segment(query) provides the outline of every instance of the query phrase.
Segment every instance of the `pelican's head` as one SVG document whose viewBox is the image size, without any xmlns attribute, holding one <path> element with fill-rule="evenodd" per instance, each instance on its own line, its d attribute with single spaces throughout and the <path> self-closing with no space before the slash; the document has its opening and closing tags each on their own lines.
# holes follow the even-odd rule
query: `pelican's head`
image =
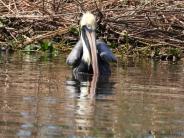
<svg viewBox="0 0 184 138">
<path fill-rule="evenodd" d="M 87 12 L 85 13 L 84 13 L 82 17 L 80 22 L 81 28 L 84 26 L 85 26 L 89 29 L 94 30 L 96 29 L 96 18 L 92 13 L 88 12 Z"/>
<path fill-rule="evenodd" d="M 91 13 L 89 12 L 85 12 L 87 13 L 84 13 L 82 17 L 80 22 L 81 28 L 81 38 L 83 46 L 83 60 L 87 62 L 89 66 L 91 64 L 92 64 L 93 72 L 93 74 L 99 74 L 98 62 L 97 55 L 96 38 L 95 30 L 96 28 L 96 20 L 95 16 Z"/>
</svg>

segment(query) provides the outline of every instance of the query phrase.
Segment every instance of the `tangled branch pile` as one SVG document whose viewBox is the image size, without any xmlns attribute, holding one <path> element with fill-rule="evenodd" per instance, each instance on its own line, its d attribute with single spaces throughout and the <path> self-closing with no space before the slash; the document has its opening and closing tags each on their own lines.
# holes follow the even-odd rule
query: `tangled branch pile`
<svg viewBox="0 0 184 138">
<path fill-rule="evenodd" d="M 127 54 L 129 55 L 137 53 L 148 56 L 165 58 L 171 55 L 176 57 L 180 57 L 183 55 L 184 47 L 184 4 L 183 0 L 90 0 L 92 1 L 86 0 L 0 0 L 0 46 L 10 46 L 14 48 L 21 48 L 29 44 L 45 39 L 60 36 L 61 42 L 76 42 L 79 37 L 78 30 L 78 25 L 82 12 L 90 11 L 97 16 L 98 26 L 97 30 L 98 36 L 107 41 L 115 51 L 120 52 L 120 54 Z"/>
</svg>

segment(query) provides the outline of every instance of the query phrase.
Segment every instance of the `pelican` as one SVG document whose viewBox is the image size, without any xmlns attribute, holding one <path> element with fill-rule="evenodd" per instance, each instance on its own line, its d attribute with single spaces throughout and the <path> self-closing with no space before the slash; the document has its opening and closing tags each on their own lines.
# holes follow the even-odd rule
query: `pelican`
<svg viewBox="0 0 184 138">
<path fill-rule="evenodd" d="M 96 19 L 95 17 L 92 13 L 88 12 L 87 12 L 83 14 L 83 15 L 80 22 L 81 30 L 81 34 L 80 39 L 72 50 L 70 54 L 68 56 L 66 62 L 67 64 L 72 66 L 73 68 L 73 72 L 76 73 L 84 73 L 97 75 L 101 74 L 110 74 L 111 72 L 109 62 L 116 62 L 117 60 L 108 47 L 106 43 L 105 43 L 101 40 L 96 40 L 96 35 L 95 31 L 96 27 Z"/>
</svg>

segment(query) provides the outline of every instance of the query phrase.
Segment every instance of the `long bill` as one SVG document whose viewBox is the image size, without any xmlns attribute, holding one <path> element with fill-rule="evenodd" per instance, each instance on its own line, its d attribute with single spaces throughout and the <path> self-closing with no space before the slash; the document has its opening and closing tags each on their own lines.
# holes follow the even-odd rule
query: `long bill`
<svg viewBox="0 0 184 138">
<path fill-rule="evenodd" d="M 90 31 L 86 30 L 86 35 L 88 39 L 90 47 L 91 53 L 92 63 L 93 73 L 94 75 L 98 75 L 99 73 L 98 61 L 97 54 L 96 40 L 95 36 L 95 32 L 94 31 Z"/>
</svg>

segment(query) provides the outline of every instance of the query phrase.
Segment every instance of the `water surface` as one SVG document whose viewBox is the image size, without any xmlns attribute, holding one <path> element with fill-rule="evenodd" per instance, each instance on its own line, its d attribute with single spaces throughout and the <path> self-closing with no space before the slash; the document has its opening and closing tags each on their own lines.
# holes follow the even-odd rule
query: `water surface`
<svg viewBox="0 0 184 138">
<path fill-rule="evenodd" d="M 35 54 L 31 55 L 18 53 L 10 54 L 1 53 L 0 56 L 0 129 L 0 137 L 30 137 L 49 138 L 66 137 L 73 138 L 77 137 L 94 138 L 121 138 L 126 137 L 137 138 L 184 137 L 184 65 L 182 61 L 176 62 L 163 62 L 147 60 L 130 60 L 126 62 L 118 62 L 118 65 L 112 65 L 112 75 L 96 78 L 86 75 L 72 75 L 71 70 L 65 63 L 65 55 L 56 56 Z"/>
</svg>

